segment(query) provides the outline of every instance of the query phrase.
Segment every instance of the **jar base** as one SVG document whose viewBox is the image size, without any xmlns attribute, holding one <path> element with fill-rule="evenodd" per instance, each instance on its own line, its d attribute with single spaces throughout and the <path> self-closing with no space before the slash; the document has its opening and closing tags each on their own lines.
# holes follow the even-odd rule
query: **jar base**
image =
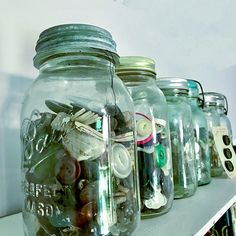
<svg viewBox="0 0 236 236">
<path fill-rule="evenodd" d="M 189 184 L 188 189 L 181 187 L 176 188 L 174 192 L 174 199 L 181 199 L 193 196 L 195 194 L 196 190 L 196 186 L 192 184 L 192 186 L 190 186 Z"/>
</svg>

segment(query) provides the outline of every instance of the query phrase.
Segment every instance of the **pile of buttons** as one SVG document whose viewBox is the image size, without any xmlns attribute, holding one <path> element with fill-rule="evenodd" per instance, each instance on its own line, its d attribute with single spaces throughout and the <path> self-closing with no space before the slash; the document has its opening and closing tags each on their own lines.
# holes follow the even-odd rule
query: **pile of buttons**
<svg viewBox="0 0 236 236">
<path fill-rule="evenodd" d="M 133 152 L 132 145 L 134 141 L 133 134 L 129 128 L 130 123 L 129 114 L 121 112 L 117 106 L 106 106 L 107 111 L 113 120 L 112 141 L 112 157 L 107 155 L 106 144 L 103 140 L 102 127 L 102 115 L 96 107 L 87 106 L 83 107 L 78 102 L 74 102 L 69 105 L 63 104 L 56 101 L 48 100 L 44 102 L 53 113 L 47 112 L 41 113 L 35 109 L 29 119 L 24 120 L 22 128 L 22 137 L 24 144 L 25 159 L 23 164 L 26 171 L 25 191 L 26 195 L 26 206 L 28 211 L 37 215 L 37 220 L 38 230 L 37 235 L 41 235 L 45 232 L 55 235 L 89 235 L 93 232 L 99 234 L 104 214 L 111 213 L 106 217 L 110 220 L 107 224 L 116 236 L 120 231 L 127 236 L 136 226 L 136 214 L 138 207 L 133 204 L 134 190 L 134 181 L 131 174 L 133 158 Z M 109 169 L 111 165 L 114 175 L 109 177 Z M 110 193 L 109 180 L 113 186 L 113 193 Z M 111 157 L 111 163 L 107 159 Z"/>
<path fill-rule="evenodd" d="M 151 209 L 158 209 L 166 205 L 168 197 L 172 192 L 172 180 L 167 181 L 166 179 L 171 177 L 168 170 L 167 165 L 167 158 L 165 140 L 166 139 L 165 132 L 166 121 L 161 119 L 156 119 L 155 128 L 156 133 L 156 137 L 153 137 L 153 130 L 152 126 L 151 119 L 145 115 L 141 113 L 136 113 L 137 131 L 137 144 L 139 168 L 140 186 L 141 197 L 143 205 L 142 208 L 142 213 L 147 215 L 155 213 Z M 155 186 L 160 179 L 159 188 Z M 169 183 L 168 185 L 165 183 Z"/>
</svg>

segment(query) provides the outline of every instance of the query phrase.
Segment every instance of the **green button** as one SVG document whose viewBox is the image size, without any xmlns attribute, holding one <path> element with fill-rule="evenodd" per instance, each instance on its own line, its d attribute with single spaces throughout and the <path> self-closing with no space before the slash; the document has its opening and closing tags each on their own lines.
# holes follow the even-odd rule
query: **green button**
<svg viewBox="0 0 236 236">
<path fill-rule="evenodd" d="M 161 168 L 165 166 L 167 162 L 167 158 L 165 150 L 162 144 L 160 144 L 155 147 L 156 159 L 156 164 L 157 168 Z"/>
</svg>

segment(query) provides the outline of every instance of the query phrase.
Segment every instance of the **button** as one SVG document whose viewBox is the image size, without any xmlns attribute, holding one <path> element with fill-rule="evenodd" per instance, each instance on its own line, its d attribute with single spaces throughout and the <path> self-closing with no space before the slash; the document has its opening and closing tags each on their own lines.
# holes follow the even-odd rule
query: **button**
<svg viewBox="0 0 236 236">
<path fill-rule="evenodd" d="M 144 137 L 150 135 L 151 131 L 152 133 L 151 122 L 149 121 L 144 119 L 140 119 L 137 123 L 137 131 L 138 135 L 141 135 L 139 136 Z"/>
<path fill-rule="evenodd" d="M 234 167 L 231 161 L 225 161 L 225 166 L 228 171 L 231 172 L 234 170 Z"/>
<path fill-rule="evenodd" d="M 131 157 L 129 153 L 125 147 L 121 144 L 114 144 L 112 147 L 112 165 L 115 176 L 122 179 L 123 178 L 125 178 L 129 176 L 132 170 L 132 162 Z"/>
<path fill-rule="evenodd" d="M 145 115 L 141 113 L 136 113 L 135 115 L 137 130 L 137 144 L 139 145 L 144 144 L 148 142 L 153 138 L 152 131 L 152 124 L 150 119 Z"/>
<path fill-rule="evenodd" d="M 157 168 L 161 168 L 165 166 L 167 162 L 167 157 L 165 151 L 165 150 L 162 144 L 158 144 L 160 145 L 156 145 L 155 149 L 156 157 L 156 164 Z"/>
<path fill-rule="evenodd" d="M 89 221 L 91 221 L 96 214 L 97 214 L 98 210 L 97 211 L 97 206 L 96 202 L 89 202 L 80 209 L 76 216 L 75 222 L 76 226 L 81 227 Z"/>
<path fill-rule="evenodd" d="M 157 189 L 155 192 L 154 197 L 148 200 L 145 200 L 144 203 L 147 208 L 152 209 L 158 209 L 163 206 L 167 203 L 167 200 L 165 196 L 161 193 L 161 189 Z"/>
<path fill-rule="evenodd" d="M 156 133 L 161 133 L 164 129 L 166 125 L 166 121 L 162 119 L 155 119 L 155 121 Z"/>
<path fill-rule="evenodd" d="M 95 182 L 91 182 L 85 185 L 82 189 L 79 196 L 80 200 L 81 203 L 85 205 L 86 204 L 92 201 L 97 201 L 98 199 L 99 185 L 99 181 L 93 181 Z"/>
<path fill-rule="evenodd" d="M 64 153 L 64 155 L 57 163 L 55 167 L 55 174 L 58 180 L 63 184 L 72 184 L 77 180 L 80 175 L 81 171 L 81 168 L 79 162 L 75 159 L 68 156 L 68 154 Z"/>
<path fill-rule="evenodd" d="M 223 137 L 222 138 L 225 145 L 229 145 L 230 144 L 230 140 L 228 136 L 229 135 L 223 135 Z"/>
<path fill-rule="evenodd" d="M 229 148 L 224 148 L 223 153 L 224 151 L 224 154 L 227 159 L 231 159 L 232 157 L 232 153 Z"/>
</svg>

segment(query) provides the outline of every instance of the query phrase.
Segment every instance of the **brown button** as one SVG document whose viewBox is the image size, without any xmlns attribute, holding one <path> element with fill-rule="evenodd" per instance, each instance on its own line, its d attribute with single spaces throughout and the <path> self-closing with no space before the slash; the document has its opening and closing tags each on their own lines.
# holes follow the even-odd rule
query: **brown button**
<svg viewBox="0 0 236 236">
<path fill-rule="evenodd" d="M 75 222 L 76 226 L 81 227 L 89 221 L 91 221 L 92 220 L 94 216 L 96 216 L 98 209 L 97 211 L 97 206 L 96 202 L 90 202 L 85 205 L 79 210 L 77 215 L 76 216 Z"/>
<path fill-rule="evenodd" d="M 98 185 L 98 181 L 93 181 L 95 182 L 92 182 L 86 185 L 85 186 L 81 191 L 80 196 L 80 202 L 83 204 L 87 204 L 87 203 L 92 201 L 96 201 L 98 196 L 98 190 L 99 186 Z"/>
<path fill-rule="evenodd" d="M 58 180 L 63 184 L 73 184 L 79 177 L 81 172 L 81 168 L 79 163 L 76 159 L 72 158 L 67 154 L 64 154 L 64 155 L 57 163 L 55 167 L 55 174 Z"/>
</svg>

